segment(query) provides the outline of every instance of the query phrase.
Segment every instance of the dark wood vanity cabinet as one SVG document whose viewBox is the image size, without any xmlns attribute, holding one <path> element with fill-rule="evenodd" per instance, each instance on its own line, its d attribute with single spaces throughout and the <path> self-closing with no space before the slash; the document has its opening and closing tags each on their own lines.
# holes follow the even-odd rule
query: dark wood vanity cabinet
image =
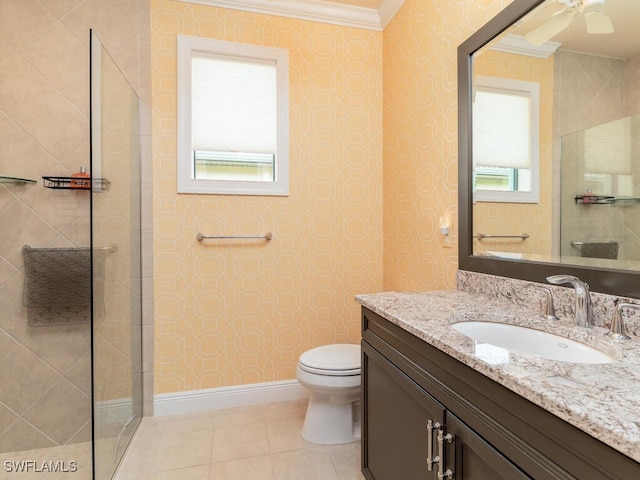
<svg viewBox="0 0 640 480">
<path fill-rule="evenodd" d="M 365 411 L 367 419 L 365 423 L 367 443 L 363 458 L 366 468 L 371 478 L 390 479 L 425 479 L 430 478 L 427 460 L 428 444 L 429 440 L 427 424 L 430 419 L 433 424 L 444 424 L 445 408 L 369 346 L 365 344 L 363 349 L 364 371 L 363 379 L 367 390 Z"/>
<path fill-rule="evenodd" d="M 446 451 L 444 472 L 451 471 L 449 478 L 483 480 L 524 480 L 532 478 L 521 470 L 513 463 L 499 452 L 452 413 L 448 412 L 444 428 L 451 439 L 451 444 Z"/>
<path fill-rule="evenodd" d="M 363 346 L 364 370 L 364 382 L 366 386 L 365 415 L 365 439 L 363 451 L 363 462 L 365 474 L 369 479 L 414 479 L 465 478 L 480 480 L 517 480 L 529 478 L 456 417 L 449 412 L 429 394 L 389 362 L 365 342 Z M 440 470 L 441 457 L 445 459 Z"/>
<path fill-rule="evenodd" d="M 363 307 L 362 376 L 362 469 L 367 480 L 416 480 L 448 478 L 459 480 L 518 480 L 522 479 L 551 480 L 569 480 L 640 479 L 640 464 L 502 386 L 367 309 Z"/>
</svg>

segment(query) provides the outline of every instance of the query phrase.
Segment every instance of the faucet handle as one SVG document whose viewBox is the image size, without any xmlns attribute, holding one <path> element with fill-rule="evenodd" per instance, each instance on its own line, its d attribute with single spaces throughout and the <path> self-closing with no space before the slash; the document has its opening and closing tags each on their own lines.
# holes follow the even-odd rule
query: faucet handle
<svg viewBox="0 0 640 480">
<path fill-rule="evenodd" d="M 544 314 L 547 319 L 555 321 L 559 319 L 556 317 L 552 292 L 550 288 L 542 285 L 537 285 L 534 287 L 544 292 L 545 296 L 544 310 Z"/>
<path fill-rule="evenodd" d="M 622 315 L 622 310 L 625 308 L 637 309 L 640 310 L 640 305 L 623 302 L 619 302 L 617 298 L 615 301 L 615 309 L 611 324 L 610 330 L 607 335 L 619 341 L 629 340 L 631 338 L 625 333 L 625 328 L 624 321 Z"/>
</svg>

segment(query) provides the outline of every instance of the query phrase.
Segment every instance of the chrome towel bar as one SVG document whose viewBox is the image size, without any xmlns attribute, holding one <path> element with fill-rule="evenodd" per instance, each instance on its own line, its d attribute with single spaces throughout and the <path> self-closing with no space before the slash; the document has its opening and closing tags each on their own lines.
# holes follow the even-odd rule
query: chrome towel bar
<svg viewBox="0 0 640 480">
<path fill-rule="evenodd" d="M 253 236 L 209 236 L 199 233 L 196 236 L 196 240 L 201 241 L 211 239 L 264 239 L 269 242 L 273 238 L 273 234 L 271 232 L 267 232 L 265 235 Z"/>
<path fill-rule="evenodd" d="M 500 238 L 505 239 L 512 238 L 516 238 L 524 240 L 530 237 L 528 233 L 524 233 L 520 235 L 490 235 L 478 232 L 480 233 L 473 237 L 479 239 L 477 240 L 487 239 L 491 239 Z"/>
<path fill-rule="evenodd" d="M 109 253 L 114 253 L 118 251 L 118 247 L 117 244 L 113 244 L 109 246 L 95 247 L 94 246 L 93 250 L 100 251 L 105 251 Z"/>
</svg>

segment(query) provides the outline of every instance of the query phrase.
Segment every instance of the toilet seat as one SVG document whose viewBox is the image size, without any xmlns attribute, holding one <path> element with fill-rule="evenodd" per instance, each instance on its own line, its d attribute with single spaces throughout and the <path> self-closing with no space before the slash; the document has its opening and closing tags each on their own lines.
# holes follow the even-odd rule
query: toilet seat
<svg viewBox="0 0 640 480">
<path fill-rule="evenodd" d="M 299 359 L 299 366 L 301 370 L 314 374 L 332 376 L 349 376 L 360 375 L 361 371 L 361 367 L 360 346 L 353 344 L 333 344 L 314 348 L 303 353 Z"/>
</svg>

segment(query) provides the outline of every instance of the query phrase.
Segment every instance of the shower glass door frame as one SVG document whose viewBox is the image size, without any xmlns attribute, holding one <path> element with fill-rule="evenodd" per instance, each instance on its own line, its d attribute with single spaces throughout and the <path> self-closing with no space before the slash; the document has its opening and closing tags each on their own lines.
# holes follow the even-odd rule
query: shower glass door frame
<svg viewBox="0 0 640 480">
<path fill-rule="evenodd" d="M 141 353 L 142 337 L 141 258 L 140 99 L 93 31 L 90 34 L 90 51 L 91 201 L 92 303 L 92 389 L 93 475 L 95 480 L 108 480 L 115 473 L 142 415 L 142 361 Z"/>
</svg>

